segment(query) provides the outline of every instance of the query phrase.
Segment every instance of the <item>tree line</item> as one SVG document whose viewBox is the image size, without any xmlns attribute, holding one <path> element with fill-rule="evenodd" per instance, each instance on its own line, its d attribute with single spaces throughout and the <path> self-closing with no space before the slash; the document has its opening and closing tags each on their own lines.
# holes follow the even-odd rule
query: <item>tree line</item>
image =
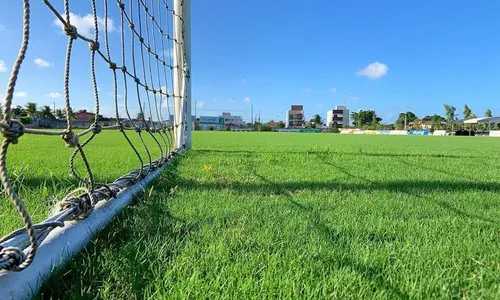
<svg viewBox="0 0 500 300">
<path fill-rule="evenodd" d="M 420 121 L 433 129 L 451 129 L 454 125 L 455 121 L 459 120 L 459 114 L 456 107 L 448 104 L 444 104 L 444 116 L 436 114 L 432 115 L 427 115 L 420 119 L 416 114 L 410 111 L 400 113 L 393 125 L 395 129 L 403 129 L 407 128 L 411 125 L 416 126 L 414 125 Z M 384 126 L 380 124 L 383 119 L 379 117 L 374 110 L 360 110 L 357 112 L 351 112 L 351 118 L 353 126 L 357 128 L 372 129 L 377 129 Z M 471 119 L 479 117 L 472 112 L 471 108 L 466 104 L 464 104 L 462 119 Z M 492 111 L 488 109 L 484 112 L 484 117 L 492 117 Z M 478 129 L 484 129 L 485 125 L 478 124 Z M 464 125 L 456 127 L 465 127 Z"/>
<path fill-rule="evenodd" d="M 11 109 L 11 117 L 13 118 L 20 119 L 24 123 L 30 123 L 33 118 L 40 118 L 50 120 L 66 120 L 67 118 L 66 109 L 61 109 L 59 108 L 54 110 L 48 105 L 44 105 L 40 107 L 34 102 L 27 102 L 24 106 L 18 105 L 12 108 Z M 76 120 L 76 114 L 83 110 L 74 111 L 70 106 L 69 110 L 70 120 Z M 89 121 L 93 122 L 95 119 L 95 115 L 92 115 L 89 117 Z M 108 119 L 99 114 L 99 120 L 103 120 Z M 2 116 L 3 118 L 3 111 Z"/>
</svg>

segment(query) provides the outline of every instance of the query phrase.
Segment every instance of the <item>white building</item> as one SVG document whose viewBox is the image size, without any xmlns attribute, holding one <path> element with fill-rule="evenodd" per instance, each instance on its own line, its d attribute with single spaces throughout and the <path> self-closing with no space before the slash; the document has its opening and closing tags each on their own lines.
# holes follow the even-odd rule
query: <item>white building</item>
<svg viewBox="0 0 500 300">
<path fill-rule="evenodd" d="M 223 112 L 221 116 L 219 117 L 224 119 L 224 124 L 227 126 L 231 126 L 240 127 L 244 125 L 244 124 L 243 120 L 241 116 L 233 116 L 229 113 Z"/>
<path fill-rule="evenodd" d="M 331 128 L 335 126 L 338 127 L 343 127 L 349 125 L 349 111 L 346 106 L 336 106 L 335 108 L 327 112 L 327 127 Z"/>
</svg>

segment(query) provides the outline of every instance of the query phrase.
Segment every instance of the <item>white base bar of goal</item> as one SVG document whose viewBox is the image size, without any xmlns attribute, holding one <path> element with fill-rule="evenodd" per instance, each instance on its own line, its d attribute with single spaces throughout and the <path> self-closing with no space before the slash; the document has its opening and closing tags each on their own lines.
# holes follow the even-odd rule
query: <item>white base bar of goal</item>
<svg viewBox="0 0 500 300">
<path fill-rule="evenodd" d="M 90 240 L 94 235 L 102 229 L 126 206 L 133 200 L 135 194 L 139 192 L 161 172 L 172 161 L 169 161 L 163 166 L 153 171 L 141 181 L 119 192 L 117 198 L 107 201 L 100 201 L 96 206 L 92 214 L 87 218 L 83 220 L 74 222 L 66 222 L 64 227 L 60 227 L 53 229 L 44 241 L 40 244 L 34 260 L 31 265 L 21 272 L 7 271 L 4 270 L 0 271 L 0 299 L 4 300 L 9 299 L 30 299 L 36 295 L 43 282 L 52 272 L 65 264 L 69 259 L 80 251 Z M 183 148 L 176 152 L 182 154 Z"/>
</svg>

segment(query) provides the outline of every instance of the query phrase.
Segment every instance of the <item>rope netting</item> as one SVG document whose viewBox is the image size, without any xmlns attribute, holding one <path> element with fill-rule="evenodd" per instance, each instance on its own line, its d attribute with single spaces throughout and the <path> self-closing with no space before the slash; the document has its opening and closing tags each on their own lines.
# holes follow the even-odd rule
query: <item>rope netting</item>
<svg viewBox="0 0 500 300">
<path fill-rule="evenodd" d="M 186 82 L 189 78 L 184 43 L 184 20 L 181 12 L 175 11 L 170 0 L 135 0 L 125 1 L 103 0 L 103 11 L 98 14 L 95 0 L 89 0 L 93 25 L 92 36 L 85 36 L 72 21 L 71 6 L 75 1 L 64 0 L 61 13 L 50 0 L 42 0 L 46 7 L 60 23 L 67 38 L 67 45 L 64 63 L 63 86 L 66 115 L 66 128 L 62 130 L 51 130 L 28 128 L 12 116 L 13 98 L 21 67 L 29 47 L 31 14 L 41 14 L 41 11 L 30 11 L 30 0 L 23 0 L 23 26 L 22 43 L 8 82 L 3 104 L 3 119 L 0 123 L 0 129 L 4 138 L 0 148 L 0 175 L 4 190 L 24 222 L 24 227 L 0 239 L 0 270 L 20 271 L 26 269 L 34 259 L 38 247 L 53 229 L 64 226 L 66 221 L 77 221 L 90 216 L 99 201 L 115 198 L 120 191 L 133 185 L 163 165 L 184 147 L 187 128 L 187 105 Z M 69 159 L 70 174 L 79 180 L 80 185 L 58 202 L 55 213 L 40 224 L 33 224 L 29 214 L 9 179 L 7 164 L 7 151 L 11 144 L 21 143 L 23 134 L 60 135 L 65 145 L 74 149 Z M 138 168 L 110 183 L 102 183 L 95 180 L 92 163 L 86 155 L 85 148 L 104 130 L 118 130 L 137 157 Z M 72 73 L 72 61 L 83 59 L 72 55 L 74 43 L 89 43 L 90 77 L 95 107 L 95 117 L 88 128 L 80 131 L 74 128 L 72 117 L 72 101 L 71 85 L 73 76 L 79 80 L 89 80 L 86 75 Z M 105 62 L 109 68 L 106 74 L 99 73 L 99 77 L 110 76 L 113 86 L 114 124 L 104 126 L 99 114 L 101 106 L 100 101 L 99 82 L 96 75 L 96 63 L 99 59 Z M 118 4 L 120 57 L 111 55 L 108 23 L 110 3 Z M 154 140 L 153 146 L 159 149 L 160 157 L 153 157 L 150 147 L 143 139 L 147 135 Z M 139 111 L 138 116 L 143 116 L 137 121 L 132 118 L 129 107 L 132 102 L 137 102 Z M 85 175 L 79 173 L 75 163 L 75 159 L 81 159 Z M 175 102 L 176 115 L 173 121 L 170 112 L 171 102 Z M 141 146 L 136 146 L 131 140 L 131 135 L 137 135 Z M 180 26 L 180 34 L 176 35 L 173 26 L 176 21 Z M 124 105 L 125 115 L 120 114 L 119 105 Z M 167 109 L 168 117 L 163 117 L 162 106 Z M 147 153 L 147 161 L 140 155 L 140 151 Z M 119 88 L 123 94 L 123 100 L 119 101 Z M 17 242 L 16 246 L 9 242 L 14 238 Z M 134 93 L 127 92 L 131 84 Z M 85 1 L 78 0 L 79 5 Z"/>
</svg>

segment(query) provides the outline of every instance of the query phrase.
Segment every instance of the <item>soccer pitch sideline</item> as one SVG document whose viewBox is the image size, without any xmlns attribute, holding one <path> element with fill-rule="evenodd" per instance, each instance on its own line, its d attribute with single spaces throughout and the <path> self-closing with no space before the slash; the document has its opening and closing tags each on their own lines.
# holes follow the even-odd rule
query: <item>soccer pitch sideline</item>
<svg viewBox="0 0 500 300">
<path fill-rule="evenodd" d="M 329 134 L 215 132 L 193 132 L 193 148 L 166 170 L 134 204 L 129 207 L 78 256 L 46 283 L 39 298 L 100 298 L 121 299 L 144 298 L 333 298 L 422 299 L 479 298 L 492 299 L 500 296 L 500 193 L 498 140 L 485 138 L 396 136 L 364 136 Z M 25 136 L 9 150 L 10 175 L 36 221 L 42 220 L 53 206 L 52 194 L 63 195 L 71 188 L 71 181 L 66 180 L 70 152 L 59 138 Z M 98 181 L 110 181 L 139 165 L 137 159 L 117 132 L 104 132 L 86 150 Z M 1 204 L 3 233 L 21 226 L 5 197 Z M 131 152 L 122 155 L 114 151 Z"/>
</svg>

